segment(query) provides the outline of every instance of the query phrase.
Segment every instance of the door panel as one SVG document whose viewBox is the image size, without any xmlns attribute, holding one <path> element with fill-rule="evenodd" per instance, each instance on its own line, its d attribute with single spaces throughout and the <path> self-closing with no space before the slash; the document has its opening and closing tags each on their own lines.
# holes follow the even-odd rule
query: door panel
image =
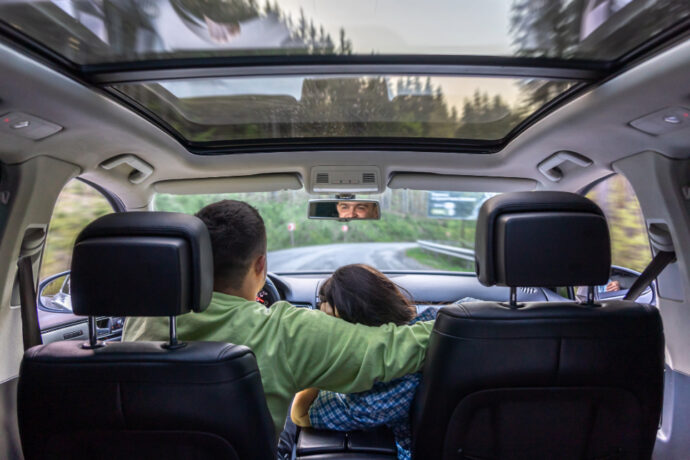
<svg viewBox="0 0 690 460">
<path fill-rule="evenodd" d="M 690 407 L 690 377 L 674 370 L 667 366 L 665 370 L 665 379 L 664 400 L 661 425 L 658 435 L 653 456 L 654 460 L 679 459 L 687 459 L 690 452 Z"/>
<path fill-rule="evenodd" d="M 88 341 L 88 323 L 86 318 L 69 314 L 74 320 L 71 322 L 65 322 L 64 317 L 68 314 L 64 313 L 52 313 L 42 312 L 47 315 L 59 315 L 59 324 L 51 328 L 41 328 L 41 332 L 43 344 L 46 344 L 62 340 L 71 340 Z M 96 320 L 98 339 L 102 341 L 120 341 L 124 324 L 124 317 L 98 317 Z"/>
</svg>

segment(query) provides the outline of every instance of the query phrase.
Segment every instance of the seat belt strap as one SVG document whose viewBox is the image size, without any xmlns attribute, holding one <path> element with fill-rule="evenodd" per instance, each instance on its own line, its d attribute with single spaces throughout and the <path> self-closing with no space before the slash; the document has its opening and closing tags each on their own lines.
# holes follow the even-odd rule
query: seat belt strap
<svg viewBox="0 0 690 460">
<path fill-rule="evenodd" d="M 635 281 L 628 291 L 623 300 L 636 300 L 669 264 L 675 261 L 676 257 L 675 252 L 659 251 L 642 273 Z"/>
<path fill-rule="evenodd" d="M 34 346 L 42 344 L 37 312 L 36 296 L 31 256 L 22 256 L 18 261 L 19 288 L 20 294 L 21 314 L 23 341 L 25 351 Z"/>
</svg>

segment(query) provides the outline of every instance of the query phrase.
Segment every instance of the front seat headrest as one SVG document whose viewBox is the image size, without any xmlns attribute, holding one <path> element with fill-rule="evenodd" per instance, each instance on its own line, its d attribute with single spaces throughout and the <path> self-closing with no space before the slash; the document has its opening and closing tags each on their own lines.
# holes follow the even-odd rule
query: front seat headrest
<svg viewBox="0 0 690 460">
<path fill-rule="evenodd" d="M 179 213 L 155 212 L 129 212 L 105 215 L 90 224 L 78 235 L 73 252 L 70 287 L 74 313 L 78 315 L 105 316 L 175 316 L 192 311 L 199 312 L 205 310 L 210 302 L 213 289 L 213 262 L 210 238 L 206 225 L 197 217 Z"/>
<path fill-rule="evenodd" d="M 495 196 L 486 201 L 480 209 L 477 222 L 475 247 L 476 269 L 479 281 L 486 286 L 497 285 L 519 287 L 591 286 L 606 284 L 609 278 L 611 260 L 609 230 L 602 210 L 590 200 L 579 195 L 566 192 L 515 192 Z"/>
</svg>

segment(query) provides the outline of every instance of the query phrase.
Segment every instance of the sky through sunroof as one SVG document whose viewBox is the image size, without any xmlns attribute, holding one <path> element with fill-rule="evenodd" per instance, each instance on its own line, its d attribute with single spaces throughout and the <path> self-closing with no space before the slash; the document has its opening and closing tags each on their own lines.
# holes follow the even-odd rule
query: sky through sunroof
<svg viewBox="0 0 690 460">
<path fill-rule="evenodd" d="M 85 64 L 165 58 L 248 55 L 277 55 L 289 53 L 325 54 L 422 54 L 548 57 L 610 60 L 643 43 L 651 37 L 690 15 L 690 2 L 683 0 L 429 0 L 423 2 L 407 0 L 278 0 L 261 4 L 254 0 L 148 0 L 136 1 L 108 0 L 0 1 L 0 18 L 74 62 Z"/>
</svg>

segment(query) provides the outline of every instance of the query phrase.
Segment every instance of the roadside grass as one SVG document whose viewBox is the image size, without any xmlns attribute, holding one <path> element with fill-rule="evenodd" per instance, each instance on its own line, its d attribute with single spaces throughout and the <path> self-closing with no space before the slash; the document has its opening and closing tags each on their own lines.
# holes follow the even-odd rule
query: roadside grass
<svg viewBox="0 0 690 460">
<path fill-rule="evenodd" d="M 426 266 L 436 270 L 445 271 L 470 272 L 474 272 L 474 263 L 465 260 L 427 251 L 421 248 L 411 248 L 406 251 L 406 256 L 411 258 Z"/>
</svg>

